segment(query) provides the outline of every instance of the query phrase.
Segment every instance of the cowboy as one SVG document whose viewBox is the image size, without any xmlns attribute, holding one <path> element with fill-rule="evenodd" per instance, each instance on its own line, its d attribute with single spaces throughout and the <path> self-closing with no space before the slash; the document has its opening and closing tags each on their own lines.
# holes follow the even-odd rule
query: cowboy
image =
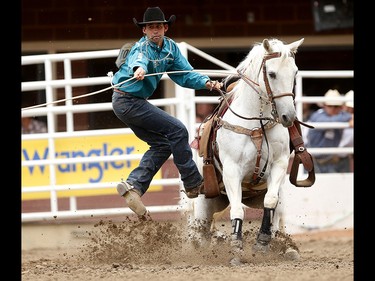
<svg viewBox="0 0 375 281">
<path fill-rule="evenodd" d="M 125 61 L 114 75 L 112 81 L 114 88 L 112 99 L 113 110 L 117 117 L 133 131 L 137 137 L 148 144 L 149 148 L 142 157 L 138 167 L 131 171 L 126 180 L 121 181 L 117 186 L 118 193 L 125 198 L 126 203 L 133 212 L 137 214 L 140 219 L 150 219 L 149 213 L 142 202 L 141 198 L 147 191 L 154 176 L 170 156 L 172 153 L 174 162 L 181 176 L 185 191 L 189 198 L 194 198 L 203 192 L 203 179 L 194 161 L 189 141 L 188 130 L 182 122 L 161 109 L 153 105 L 147 100 L 155 91 L 162 77 L 163 73 L 167 73 L 170 78 L 177 84 L 183 87 L 199 90 L 199 89 L 220 90 L 222 84 L 217 81 L 213 81 L 207 76 L 194 71 L 187 59 L 182 55 L 176 43 L 165 35 L 176 18 L 173 14 L 167 21 L 160 7 L 148 7 L 143 16 L 143 21 L 139 22 L 133 17 L 133 21 L 137 27 L 141 28 L 144 36 L 132 47 L 127 56 Z"/>
</svg>

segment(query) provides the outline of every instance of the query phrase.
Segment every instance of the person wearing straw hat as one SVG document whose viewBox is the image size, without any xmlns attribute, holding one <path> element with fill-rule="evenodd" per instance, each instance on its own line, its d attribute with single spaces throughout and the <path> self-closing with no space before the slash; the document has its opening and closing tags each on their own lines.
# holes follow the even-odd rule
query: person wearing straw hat
<svg viewBox="0 0 375 281">
<path fill-rule="evenodd" d="M 344 101 L 338 99 L 343 96 L 335 89 L 331 89 L 326 92 L 324 96 L 327 100 L 322 104 L 318 104 L 323 107 L 312 113 L 308 121 L 309 122 L 349 122 L 353 118 L 351 114 L 343 110 Z M 332 147 L 339 147 L 340 142 L 343 134 L 343 129 L 337 128 L 329 128 L 323 129 L 309 129 L 307 136 L 307 140 L 306 147 L 319 147 L 323 148 Z M 334 173 L 347 172 L 348 166 L 348 162 L 346 158 L 339 157 L 339 155 L 327 154 L 314 154 L 314 159 L 315 171 L 318 173 Z"/>
<path fill-rule="evenodd" d="M 153 178 L 172 153 L 174 162 L 180 174 L 187 197 L 192 198 L 197 197 L 199 193 L 203 193 L 203 178 L 194 162 L 187 129 L 181 121 L 147 101 L 156 89 L 165 72 L 176 84 L 186 88 L 197 89 L 220 90 L 222 83 L 211 80 L 208 76 L 196 72 L 180 51 L 176 42 L 164 35 L 175 21 L 176 17 L 172 14 L 167 21 L 160 7 L 148 7 L 144 13 L 142 21 L 133 20 L 134 24 L 142 30 L 143 37 L 134 44 L 112 79 L 114 90 L 112 97 L 112 104 L 115 115 L 134 132 L 137 137 L 149 145 L 149 150 L 145 152 L 138 167 L 131 171 L 126 180 L 122 180 L 117 186 L 118 193 L 124 197 L 130 209 L 138 215 L 140 219 L 150 219 L 149 215 L 141 199 L 148 189 Z"/>
<path fill-rule="evenodd" d="M 352 99 L 345 102 L 343 109 L 344 110 L 352 115 L 352 117 L 349 121 L 349 127 L 345 128 L 340 142 L 339 147 L 354 147 L 354 92 L 355 91 L 351 90 L 345 94 L 345 97 L 350 99 Z M 354 171 L 354 161 L 352 153 L 348 155 L 344 154 L 339 157 L 346 158 L 349 160 L 348 167 L 347 169 L 349 173 Z"/>
</svg>

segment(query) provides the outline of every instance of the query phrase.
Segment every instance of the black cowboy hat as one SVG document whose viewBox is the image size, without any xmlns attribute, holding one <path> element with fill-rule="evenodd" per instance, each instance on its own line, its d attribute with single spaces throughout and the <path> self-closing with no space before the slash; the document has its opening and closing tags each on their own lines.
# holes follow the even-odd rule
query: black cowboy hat
<svg viewBox="0 0 375 281">
<path fill-rule="evenodd" d="M 133 18 L 133 22 L 139 27 L 143 27 L 145 24 L 150 23 L 165 23 L 169 25 L 170 25 L 175 21 L 176 17 L 175 14 L 171 16 L 168 21 L 166 20 L 165 19 L 164 13 L 162 11 L 159 7 L 150 7 L 146 9 L 146 10 L 143 17 L 143 21 L 142 22 L 138 22 L 135 18 Z"/>
</svg>

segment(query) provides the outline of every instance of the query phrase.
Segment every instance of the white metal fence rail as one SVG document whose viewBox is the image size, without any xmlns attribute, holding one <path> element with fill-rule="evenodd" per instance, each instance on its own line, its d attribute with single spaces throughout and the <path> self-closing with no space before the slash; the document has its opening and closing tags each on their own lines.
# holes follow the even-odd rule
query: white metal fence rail
<svg viewBox="0 0 375 281">
<path fill-rule="evenodd" d="M 77 203 L 74 195 L 69 198 L 70 208 L 66 211 L 59 210 L 57 195 L 57 191 L 68 190 L 90 190 L 113 186 L 109 181 L 96 184 L 57 185 L 54 166 L 61 164 L 100 162 L 141 159 L 141 154 L 71 158 L 61 159 L 55 157 L 55 149 L 54 140 L 61 138 L 78 138 L 86 136 L 97 136 L 123 134 L 132 134 L 131 130 L 127 128 L 80 131 L 74 131 L 74 113 L 112 111 L 112 102 L 74 105 L 72 91 L 73 87 L 97 85 L 103 85 L 103 90 L 108 90 L 110 86 L 110 78 L 106 76 L 85 78 L 72 78 L 72 60 L 87 60 L 99 58 L 115 58 L 118 53 L 118 49 L 114 50 L 26 56 L 22 56 L 22 65 L 43 64 L 45 71 L 45 79 L 41 81 L 22 82 L 22 95 L 29 91 L 45 90 L 46 100 L 46 106 L 28 108 L 21 111 L 22 117 L 31 116 L 47 116 L 48 133 L 42 134 L 22 134 L 22 140 L 48 140 L 49 157 L 45 160 L 22 160 L 22 166 L 36 166 L 45 165 L 50 167 L 49 185 L 44 186 L 22 187 L 22 193 L 41 192 L 46 191 L 50 193 L 51 210 L 47 212 L 40 212 L 22 213 L 22 222 L 54 220 L 57 216 L 59 219 L 76 218 L 88 218 L 100 216 L 123 215 L 132 213 L 129 208 L 113 208 L 82 210 L 77 209 Z M 174 87 L 175 97 L 151 100 L 150 101 L 157 106 L 170 106 L 175 114 L 188 128 L 191 138 L 195 136 L 196 126 L 195 103 L 218 103 L 218 98 L 214 96 L 197 97 L 194 90 L 182 88 L 172 83 Z M 299 71 L 296 82 L 296 103 L 298 118 L 302 121 L 303 111 L 302 107 L 303 103 L 315 103 L 324 101 L 325 97 L 319 96 L 309 97 L 303 96 L 303 78 L 353 78 L 353 71 L 347 70 L 345 71 Z M 235 72 L 233 67 L 185 43 L 178 43 L 183 55 L 188 56 L 188 50 L 195 53 L 223 68 L 223 71 L 213 70 L 195 70 L 216 78 L 225 77 L 230 72 Z M 310 148 L 309 152 L 314 153 L 353 153 L 353 147 L 349 148 Z M 159 185 L 168 186 L 181 184 L 180 178 L 154 179 L 150 185 Z M 151 212 L 163 212 L 180 211 L 182 206 L 173 205 L 169 206 L 147 206 Z M 66 132 L 56 132 L 55 123 L 57 115 L 65 114 L 67 128 Z M 55 92 L 57 88 L 65 88 L 65 106 L 56 106 Z M 64 79 L 55 79 L 54 63 L 63 61 L 64 69 Z M 348 123 L 313 123 L 314 128 L 333 127 L 346 128 Z M 164 74 L 162 83 L 167 83 L 169 78 Z M 347 100 L 343 96 L 342 101 Z"/>
</svg>

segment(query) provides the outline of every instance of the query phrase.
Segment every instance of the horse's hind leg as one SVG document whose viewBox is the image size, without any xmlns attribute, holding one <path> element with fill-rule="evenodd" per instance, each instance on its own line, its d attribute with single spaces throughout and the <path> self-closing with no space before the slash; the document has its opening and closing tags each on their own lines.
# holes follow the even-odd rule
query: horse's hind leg
<svg viewBox="0 0 375 281">
<path fill-rule="evenodd" d="M 194 200 L 193 205 L 192 214 L 189 219 L 189 236 L 191 241 L 198 247 L 205 246 L 211 243 L 211 239 L 213 234 L 217 233 L 214 224 L 215 214 L 219 214 L 218 212 L 225 210 L 229 203 L 227 199 L 221 196 L 214 198 L 207 199 L 204 195 L 199 195 L 197 198 L 189 200 Z"/>
<path fill-rule="evenodd" d="M 226 208 L 220 211 L 215 212 L 213 215 L 212 224 L 211 222 L 211 227 L 210 231 L 212 235 L 211 242 L 213 244 L 217 244 L 227 240 L 227 235 L 223 232 L 218 229 L 217 230 L 216 224 L 224 215 L 225 213 L 229 212 L 230 208 L 229 202 L 226 204 L 228 204 Z"/>
</svg>

